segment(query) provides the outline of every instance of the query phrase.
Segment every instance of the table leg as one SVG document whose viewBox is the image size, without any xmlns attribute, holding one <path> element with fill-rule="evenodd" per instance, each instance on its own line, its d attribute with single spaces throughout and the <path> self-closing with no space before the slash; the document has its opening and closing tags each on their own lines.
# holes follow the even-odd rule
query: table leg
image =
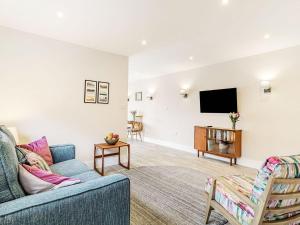
<svg viewBox="0 0 300 225">
<path fill-rule="evenodd" d="M 128 169 L 130 169 L 130 145 L 126 146 L 128 147 Z"/>
<path fill-rule="evenodd" d="M 102 162 L 101 175 L 104 176 L 104 149 L 102 149 Z"/>
<path fill-rule="evenodd" d="M 127 165 L 125 165 L 120 161 L 120 157 L 121 157 L 119 153 L 119 165 L 127 169 L 130 169 L 130 145 L 128 145 L 127 147 L 128 149 L 128 153 L 127 151 L 128 155 L 128 160 Z M 120 149 L 119 147 L 119 151 L 120 153 Z"/>
<path fill-rule="evenodd" d="M 94 145 L 94 170 L 96 170 L 96 152 L 97 148 L 96 150 L 96 145 Z"/>
<path fill-rule="evenodd" d="M 121 161 L 120 157 L 121 159 L 121 155 L 120 146 L 118 149 L 118 162 L 120 166 Z"/>
</svg>

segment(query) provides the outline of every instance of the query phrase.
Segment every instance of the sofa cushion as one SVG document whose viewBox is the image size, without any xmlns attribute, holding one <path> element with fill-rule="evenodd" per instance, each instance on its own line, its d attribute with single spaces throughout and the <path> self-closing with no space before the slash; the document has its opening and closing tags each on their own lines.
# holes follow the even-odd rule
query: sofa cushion
<svg viewBox="0 0 300 225">
<path fill-rule="evenodd" d="M 26 164 L 37 167 L 37 168 L 52 172 L 49 166 L 45 160 L 39 155 L 36 153 L 20 147 L 16 147 L 17 155 L 20 156 L 19 161 L 20 164 Z"/>
<path fill-rule="evenodd" d="M 35 194 L 64 187 L 79 183 L 81 182 L 79 179 L 71 178 L 52 173 L 41 169 L 24 164 L 20 165 L 19 166 L 19 175 L 20 181 L 26 193 L 31 194 Z"/>
<path fill-rule="evenodd" d="M 241 200 L 237 195 L 230 191 L 226 188 L 225 183 L 233 188 L 249 199 L 253 185 L 254 179 L 250 177 L 238 175 L 230 176 L 222 177 L 218 178 L 216 183 L 215 200 L 222 206 L 234 217 L 243 225 L 247 225 L 251 224 L 254 218 L 254 209 L 246 203 Z M 209 192 L 212 185 L 212 178 L 207 179 L 206 191 Z"/>
<path fill-rule="evenodd" d="M 25 144 L 19 145 L 19 147 L 24 148 L 28 150 L 36 153 L 42 157 L 47 163 L 49 166 L 53 164 L 53 160 L 52 157 L 47 140 L 45 136 L 43 136 L 43 137 L 39 139 L 28 144 Z"/>
<path fill-rule="evenodd" d="M 85 182 L 96 179 L 100 177 L 101 177 L 97 172 L 93 171 L 89 171 L 87 172 L 86 172 L 72 176 L 72 178 L 76 178 L 81 180 L 81 182 Z"/>
<path fill-rule="evenodd" d="M 1 203 L 25 196 L 24 192 L 21 187 L 18 180 L 18 161 L 15 149 L 15 141 L 10 133 L 5 126 L 0 126 L 0 203 Z"/>
<path fill-rule="evenodd" d="M 65 176 L 69 176 L 67 177 L 73 176 L 86 172 L 91 171 L 91 169 L 85 164 L 78 160 L 74 159 L 73 160 L 69 160 L 55 164 L 53 164 L 50 168 L 53 173 L 59 174 Z"/>
</svg>

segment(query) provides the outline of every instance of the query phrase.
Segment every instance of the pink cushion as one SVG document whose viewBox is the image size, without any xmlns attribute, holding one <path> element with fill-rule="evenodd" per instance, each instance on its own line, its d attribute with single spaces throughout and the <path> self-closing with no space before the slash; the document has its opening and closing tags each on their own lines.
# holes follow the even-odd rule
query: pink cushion
<svg viewBox="0 0 300 225">
<path fill-rule="evenodd" d="M 27 194 L 34 194 L 63 187 L 75 184 L 80 183 L 80 180 L 78 179 L 71 178 L 52 173 L 48 171 L 42 170 L 36 167 L 34 167 L 24 164 L 20 165 L 19 166 L 19 179 L 21 184 L 23 188 Z"/>
<path fill-rule="evenodd" d="M 21 147 L 36 153 L 42 157 L 47 163 L 49 166 L 53 164 L 53 160 L 52 157 L 48 144 L 47 140 L 45 136 L 44 136 L 40 139 L 35 141 L 28 144 L 19 145 L 19 147 Z"/>
</svg>

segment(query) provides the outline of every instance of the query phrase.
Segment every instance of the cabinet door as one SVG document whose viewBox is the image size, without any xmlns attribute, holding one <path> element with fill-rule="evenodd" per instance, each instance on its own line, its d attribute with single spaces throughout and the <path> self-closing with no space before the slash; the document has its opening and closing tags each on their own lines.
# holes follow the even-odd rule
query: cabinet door
<svg viewBox="0 0 300 225">
<path fill-rule="evenodd" d="M 194 148 L 199 150 L 206 151 L 207 149 L 206 137 L 207 135 L 207 129 L 202 127 L 195 126 L 194 131 Z"/>
</svg>

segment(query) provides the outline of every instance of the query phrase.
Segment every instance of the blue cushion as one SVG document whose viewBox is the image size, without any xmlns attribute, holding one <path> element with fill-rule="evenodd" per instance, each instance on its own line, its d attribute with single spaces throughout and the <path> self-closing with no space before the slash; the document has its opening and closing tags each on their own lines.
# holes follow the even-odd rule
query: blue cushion
<svg viewBox="0 0 300 225">
<path fill-rule="evenodd" d="M 52 171 L 54 173 L 69 177 L 80 174 L 86 172 L 91 171 L 91 169 L 85 164 L 78 160 L 74 159 L 73 160 L 69 160 L 55 164 L 53 164 L 50 168 Z"/>
<path fill-rule="evenodd" d="M 0 203 L 6 202 L 18 198 L 25 196 L 25 195 L 18 181 L 18 161 L 15 148 L 15 141 L 13 138 L 12 134 L 8 131 L 6 127 L 0 125 Z"/>
<path fill-rule="evenodd" d="M 81 182 L 85 182 L 96 179 L 101 177 L 97 172 L 93 171 L 87 171 L 89 172 L 85 172 L 77 175 L 72 176 L 72 178 L 77 178 L 81 180 Z"/>
<path fill-rule="evenodd" d="M 75 145 L 69 144 L 65 145 L 55 145 L 49 146 L 50 150 L 52 155 L 53 161 L 54 164 L 65 161 L 73 159 L 75 159 Z"/>
</svg>

